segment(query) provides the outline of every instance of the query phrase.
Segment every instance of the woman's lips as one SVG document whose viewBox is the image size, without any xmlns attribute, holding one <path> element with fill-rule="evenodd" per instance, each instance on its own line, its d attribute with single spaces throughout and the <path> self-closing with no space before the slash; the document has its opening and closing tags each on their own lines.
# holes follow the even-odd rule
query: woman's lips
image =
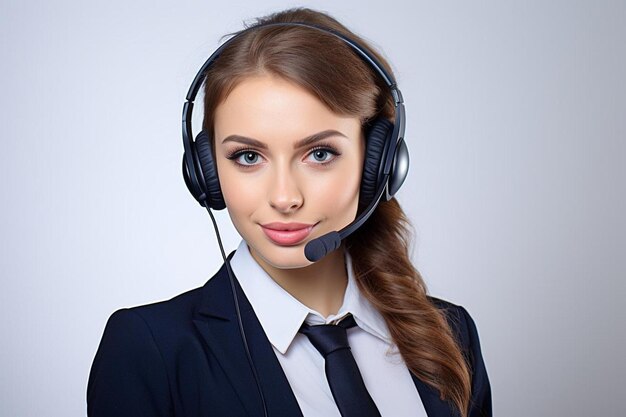
<svg viewBox="0 0 626 417">
<path fill-rule="evenodd" d="M 295 245 L 299 243 L 305 239 L 310 234 L 312 230 L 315 225 L 311 225 L 300 229 L 288 230 L 280 230 L 272 229 L 267 227 L 261 226 L 263 231 L 275 244 L 286 246 L 291 245 Z"/>
</svg>

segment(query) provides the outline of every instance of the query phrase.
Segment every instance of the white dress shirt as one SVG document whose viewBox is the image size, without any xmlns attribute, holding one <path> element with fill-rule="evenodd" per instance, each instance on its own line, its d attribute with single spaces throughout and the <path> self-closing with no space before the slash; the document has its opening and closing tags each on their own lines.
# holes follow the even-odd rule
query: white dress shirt
<svg viewBox="0 0 626 417">
<path fill-rule="evenodd" d="M 304 305 L 275 282 L 252 257 L 246 242 L 242 240 L 230 262 L 235 275 L 252 306 L 270 342 L 305 417 L 341 417 L 328 384 L 324 368 L 324 359 L 306 337 L 298 331 L 304 321 L 310 325 L 327 324 L 349 313 L 353 315 L 358 326 L 348 329 L 348 339 L 352 353 L 362 375 L 367 389 L 383 417 L 426 417 L 427 415 L 409 371 L 391 338 L 383 317 L 361 294 L 354 279 L 350 255 L 344 250 L 348 281 L 343 303 L 337 314 L 326 317 Z"/>
</svg>

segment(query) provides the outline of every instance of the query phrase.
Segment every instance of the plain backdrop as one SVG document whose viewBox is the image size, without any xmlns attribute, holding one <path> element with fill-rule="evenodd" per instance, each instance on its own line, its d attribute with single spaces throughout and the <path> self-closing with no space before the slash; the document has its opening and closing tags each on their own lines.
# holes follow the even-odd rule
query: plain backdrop
<svg viewBox="0 0 626 417">
<path fill-rule="evenodd" d="M 286 1 L 2 1 L 0 13 L 0 196 L 0 269 L 2 284 L 0 295 L 0 415 L 4 417 L 85 416 L 88 372 L 108 317 L 118 309 L 167 299 L 204 284 L 222 264 L 209 216 L 188 193 L 181 175 L 182 147 L 180 121 L 183 100 L 194 74 L 225 34 L 242 28 L 242 21 L 299 4 L 326 11 L 377 46 L 392 64 L 407 105 L 407 139 L 411 155 L 410 174 L 397 197 L 417 230 L 412 255 L 432 294 L 465 306 L 477 322 L 492 388 L 496 416 L 626 416 L 626 402 L 620 399 L 626 387 L 625 265 L 626 3 L 619 1 L 440 1 L 325 1 L 293 3 Z M 235 248 L 239 240 L 225 210 L 217 215 L 228 253 Z"/>
</svg>

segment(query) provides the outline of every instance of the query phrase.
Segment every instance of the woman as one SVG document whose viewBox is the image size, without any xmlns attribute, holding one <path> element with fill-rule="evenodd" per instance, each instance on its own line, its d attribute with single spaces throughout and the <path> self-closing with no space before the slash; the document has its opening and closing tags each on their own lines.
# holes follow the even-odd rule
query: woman
<svg viewBox="0 0 626 417">
<path fill-rule="evenodd" d="M 464 308 L 427 296 L 424 282 L 408 257 L 409 223 L 395 198 L 373 200 L 369 158 L 381 149 L 368 146 L 380 129 L 393 131 L 398 101 L 383 78 L 341 36 L 357 41 L 391 73 L 384 59 L 332 17 L 309 9 L 292 9 L 262 18 L 230 40 L 202 75 L 205 89 L 203 130 L 196 140 L 205 188 L 189 186 L 191 168 L 186 169 L 187 184 L 203 206 L 227 210 L 243 241 L 220 270 L 203 286 L 162 302 L 116 311 L 108 321 L 90 373 L 87 395 L 89 416 L 101 416 L 471 416 L 491 416 L 491 393 L 474 322 Z M 348 225 L 369 208 L 376 208 L 361 227 L 341 241 L 337 249 L 311 255 L 309 242 Z M 403 178 L 388 186 L 397 190 Z"/>
</svg>

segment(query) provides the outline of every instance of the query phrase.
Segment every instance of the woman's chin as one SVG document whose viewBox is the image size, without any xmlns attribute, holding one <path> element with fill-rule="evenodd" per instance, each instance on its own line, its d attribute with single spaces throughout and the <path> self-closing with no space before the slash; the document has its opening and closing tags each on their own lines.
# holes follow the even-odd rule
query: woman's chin
<svg viewBox="0 0 626 417">
<path fill-rule="evenodd" d="M 251 250 L 252 255 L 259 263 L 259 257 L 262 262 L 274 268 L 281 269 L 295 269 L 307 267 L 313 263 L 308 260 L 304 254 L 304 249 L 305 243 L 293 246 L 285 246 L 275 245 L 270 243 L 268 247 L 264 247 L 259 250 Z"/>
</svg>

